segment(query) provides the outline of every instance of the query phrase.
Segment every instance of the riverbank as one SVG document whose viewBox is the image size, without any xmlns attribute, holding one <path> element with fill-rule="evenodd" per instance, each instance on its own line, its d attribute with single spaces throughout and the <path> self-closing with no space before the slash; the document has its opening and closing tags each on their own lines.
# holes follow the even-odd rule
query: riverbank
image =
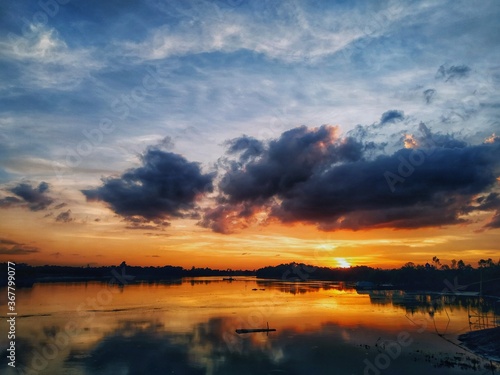
<svg viewBox="0 0 500 375">
<path fill-rule="evenodd" d="M 496 362 L 500 363 L 500 326 L 495 328 L 485 329 L 471 332 L 461 335 L 458 338 L 466 348 L 483 357 Z"/>
</svg>

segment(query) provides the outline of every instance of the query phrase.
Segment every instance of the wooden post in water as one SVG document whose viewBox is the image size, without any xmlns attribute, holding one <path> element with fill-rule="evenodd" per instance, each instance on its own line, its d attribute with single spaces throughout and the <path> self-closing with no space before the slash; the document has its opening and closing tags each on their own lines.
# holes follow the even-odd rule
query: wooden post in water
<svg viewBox="0 0 500 375">
<path fill-rule="evenodd" d="M 483 291 L 483 282 L 482 267 L 480 267 L 480 291 L 479 295 L 481 298 L 483 294 L 482 289 Z"/>
</svg>

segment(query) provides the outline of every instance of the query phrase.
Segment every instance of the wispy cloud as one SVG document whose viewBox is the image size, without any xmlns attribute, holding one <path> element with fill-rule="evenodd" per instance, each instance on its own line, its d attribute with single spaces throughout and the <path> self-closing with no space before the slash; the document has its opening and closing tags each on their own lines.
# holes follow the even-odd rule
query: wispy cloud
<svg viewBox="0 0 500 375">
<path fill-rule="evenodd" d="M 68 90 L 74 88 L 78 84 L 91 72 L 103 66 L 89 48 L 70 48 L 64 40 L 62 40 L 55 29 L 35 24 L 30 24 L 30 38 L 13 34 L 0 40 L 0 47 L 3 51 L 3 59 L 16 63 L 21 74 L 24 88 L 36 87 L 46 89 Z"/>
<path fill-rule="evenodd" d="M 0 238 L 0 254 L 5 255 L 27 255 L 40 252 L 39 248 L 21 243 L 8 239 L 4 238 Z"/>
<path fill-rule="evenodd" d="M 324 12 L 310 8 L 299 2 L 244 4 L 237 13 L 233 9 L 221 8 L 216 3 L 202 2 L 203 7 L 182 5 L 172 1 L 171 6 L 154 4 L 158 9 L 168 14 L 179 13 L 179 7 L 184 9 L 178 23 L 157 28 L 143 42 L 126 42 L 122 45 L 127 52 L 146 60 L 155 60 L 178 56 L 217 52 L 231 53 L 240 50 L 246 50 L 288 62 L 310 62 L 317 61 L 347 49 L 358 48 L 352 44 L 362 39 L 379 37 L 389 30 L 394 23 L 403 18 L 410 10 L 397 4 L 388 5 L 371 12 L 366 9 L 335 7 L 329 12 Z M 322 21 L 318 22 L 319 12 Z"/>
</svg>

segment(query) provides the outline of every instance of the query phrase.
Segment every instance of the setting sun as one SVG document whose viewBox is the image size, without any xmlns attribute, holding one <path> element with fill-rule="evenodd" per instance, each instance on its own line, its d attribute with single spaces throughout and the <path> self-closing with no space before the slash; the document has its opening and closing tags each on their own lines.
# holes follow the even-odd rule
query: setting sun
<svg viewBox="0 0 500 375">
<path fill-rule="evenodd" d="M 344 268 L 348 268 L 351 267 L 351 264 L 343 258 L 336 258 L 337 263 L 338 267 Z"/>
</svg>

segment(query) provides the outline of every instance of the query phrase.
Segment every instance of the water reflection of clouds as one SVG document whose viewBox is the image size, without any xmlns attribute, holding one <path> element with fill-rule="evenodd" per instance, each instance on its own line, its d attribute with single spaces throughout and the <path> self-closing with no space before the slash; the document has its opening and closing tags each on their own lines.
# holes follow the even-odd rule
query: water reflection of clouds
<svg viewBox="0 0 500 375">
<path fill-rule="evenodd" d="M 234 325 L 230 318 L 213 318 L 205 322 L 196 324 L 190 332 L 176 333 L 164 331 L 153 322 L 149 325 L 135 322 L 125 322 L 112 333 L 104 338 L 92 351 L 89 357 L 82 359 L 83 365 L 87 372 L 93 374 L 179 374 L 266 374 L 270 373 L 293 374 L 330 374 L 334 367 L 339 373 L 350 371 L 362 372 L 362 363 L 359 358 L 364 358 L 366 349 L 348 342 L 351 334 L 336 325 L 331 324 L 325 325 L 317 332 L 298 332 L 290 328 L 269 336 L 262 334 L 233 337 L 235 341 L 228 340 L 228 335 Z"/>
<path fill-rule="evenodd" d="M 125 322 L 112 333 L 104 338 L 91 352 L 89 356 L 81 359 L 81 365 L 88 374 L 194 374 L 340 374 L 362 374 L 367 359 L 371 360 L 384 351 L 389 342 L 395 342 L 395 337 L 382 330 L 349 328 L 330 322 L 321 325 L 320 330 L 300 332 L 290 327 L 267 336 L 261 333 L 242 337 L 232 336 L 236 341 L 228 340 L 228 336 L 234 324 L 233 318 L 216 317 L 193 326 L 189 332 L 177 333 L 165 331 L 155 323 L 144 325 L 144 323 Z M 389 373 L 422 374 L 453 374 L 443 367 L 454 367 L 461 363 L 463 370 L 475 370 L 480 362 L 462 352 L 455 352 L 454 356 L 439 351 L 442 347 L 442 342 L 413 345 L 417 332 L 408 333 L 410 347 L 404 348 L 400 355 L 391 365 Z"/>
<path fill-rule="evenodd" d="M 287 374 L 332 373 L 332 367 L 340 374 L 363 373 L 363 360 L 379 355 L 375 344 L 380 340 L 394 340 L 400 331 L 408 331 L 416 343 L 401 356 L 399 365 L 394 364 L 394 371 L 405 374 L 407 362 L 422 359 L 417 349 L 430 351 L 446 350 L 450 355 L 456 352 L 456 347 L 442 347 L 446 343 L 434 334 L 435 322 L 440 332 L 458 332 L 467 327 L 466 306 L 474 303 L 474 298 L 457 296 L 440 296 L 428 293 L 420 294 L 397 291 L 364 291 L 361 295 L 352 289 L 343 289 L 338 284 L 321 282 L 266 282 L 247 279 L 230 281 L 186 280 L 182 285 L 170 286 L 144 284 L 127 286 L 108 306 L 92 311 L 96 317 L 87 323 L 85 316 L 69 311 L 78 293 L 80 300 L 97 295 L 100 286 L 92 284 L 67 287 L 69 305 L 53 305 L 51 300 L 47 299 L 52 314 L 27 315 L 20 319 L 18 345 L 20 355 L 18 363 L 31 364 L 35 350 L 40 352 L 57 341 L 72 318 L 79 329 L 67 344 L 62 345 L 59 353 L 40 374 L 67 374 L 66 369 L 71 369 L 71 374 L 160 374 L 173 372 L 184 374 L 247 374 Z M 434 322 L 429 319 L 428 309 L 440 301 L 447 304 L 447 312 L 454 321 L 449 328 L 445 313 L 435 315 Z M 267 336 L 263 333 L 242 335 L 236 335 L 235 328 L 263 328 L 267 322 L 278 331 Z M 418 331 L 421 326 L 412 324 L 405 314 L 418 323 L 425 320 L 427 330 Z M 41 302 L 44 289 L 40 288 L 41 295 L 33 299 Z M 54 290 L 48 285 L 47 294 Z M 299 287 L 303 292 L 293 293 Z"/>
<path fill-rule="evenodd" d="M 117 324 L 89 347 L 78 347 L 79 336 L 74 338 L 71 349 L 65 350 L 50 366 L 48 374 L 66 374 L 69 368 L 72 374 L 114 374 L 240 374 L 363 374 L 365 359 L 373 359 L 385 350 L 384 345 L 397 337 L 399 331 L 388 331 L 379 327 L 357 326 L 346 326 L 339 322 L 324 322 L 313 329 L 295 326 L 286 326 L 268 335 L 263 333 L 239 335 L 234 332 L 240 321 L 235 317 L 214 317 L 192 325 L 189 330 L 173 332 L 159 319 L 138 316 L 119 319 Z M 413 344 L 404 350 L 399 358 L 391 366 L 392 373 L 421 374 L 444 374 L 441 369 L 433 369 L 448 360 L 457 349 L 444 348 L 445 343 L 428 334 L 418 332 L 409 325 L 407 330 Z M 23 363 L 29 363 L 32 359 L 25 353 L 32 353 L 55 338 L 61 327 L 50 324 L 41 328 L 28 340 L 20 340 L 24 352 Z M 303 320 L 306 326 L 308 317 L 304 315 Z M 443 349 L 451 353 L 443 355 Z M 429 360 L 431 353 L 436 354 Z M 412 367 L 409 372 L 409 362 Z"/>
</svg>

